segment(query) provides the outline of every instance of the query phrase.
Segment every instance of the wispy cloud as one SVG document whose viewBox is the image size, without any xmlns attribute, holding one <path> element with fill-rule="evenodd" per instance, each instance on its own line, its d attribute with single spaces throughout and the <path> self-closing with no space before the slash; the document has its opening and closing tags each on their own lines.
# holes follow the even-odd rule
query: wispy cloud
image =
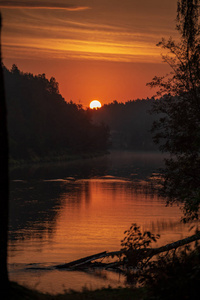
<svg viewBox="0 0 200 300">
<path fill-rule="evenodd" d="M 3 50 L 7 53 L 7 57 L 12 57 L 13 53 L 15 56 L 22 57 L 26 52 L 26 57 L 29 56 L 29 58 L 43 57 L 47 57 L 77 59 L 86 59 L 105 60 L 127 62 L 144 62 L 142 61 L 149 62 L 156 61 L 160 60 L 160 53 L 158 49 L 154 47 L 149 43 L 140 42 L 134 43 L 129 43 L 123 44 L 105 41 L 100 42 L 96 41 L 90 41 L 67 39 L 58 39 L 46 38 L 45 40 L 42 38 L 32 38 L 24 37 L 19 41 L 18 36 L 14 36 L 11 42 L 9 37 L 5 37 L 3 46 Z"/>
<path fill-rule="evenodd" d="M 160 60 L 160 49 L 155 46 L 162 36 L 160 32 L 173 35 L 170 28 L 167 27 L 165 22 L 162 23 L 159 18 L 159 27 L 153 17 L 149 16 L 148 19 L 142 15 L 133 17 L 129 14 L 121 14 L 121 5 L 115 13 L 106 11 L 102 3 L 107 3 L 106 0 L 94 0 L 96 1 L 83 0 L 6 0 L 0 1 L 0 7 L 17 8 L 18 10 L 8 9 L 3 9 L 4 22 L 4 26 L 2 34 L 3 48 L 6 57 L 21 57 L 42 58 L 50 57 L 54 58 L 79 59 L 89 59 L 134 62 L 150 62 Z M 72 11 L 76 11 L 89 8 L 92 1 L 92 10 L 88 10 L 84 14 L 80 13 L 67 13 L 58 10 L 61 9 Z M 43 9 L 51 9 L 51 17 L 45 13 Z M 129 0 L 125 0 L 127 4 L 131 2 Z M 95 3 L 100 4 L 95 7 Z M 112 2 L 113 4 L 115 0 L 110 0 Z M 19 9 L 23 7 L 28 9 Z M 53 9 L 57 9 L 54 13 Z"/>
<path fill-rule="evenodd" d="M 22 9 L 20 8 L 29 9 L 60 9 L 70 11 L 77 11 L 90 9 L 90 7 L 86 6 L 80 6 L 67 4 L 59 3 L 60 2 L 49 3 L 41 1 L 40 2 L 32 1 L 0 1 L 0 8 L 15 9 Z"/>
</svg>

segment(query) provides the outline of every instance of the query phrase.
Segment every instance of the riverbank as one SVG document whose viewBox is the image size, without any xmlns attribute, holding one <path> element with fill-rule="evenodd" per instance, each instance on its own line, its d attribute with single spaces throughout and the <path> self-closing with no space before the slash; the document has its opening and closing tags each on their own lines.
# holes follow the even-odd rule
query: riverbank
<svg viewBox="0 0 200 300">
<path fill-rule="evenodd" d="M 88 299 L 95 300 L 100 300 L 104 299 L 109 300 L 122 300 L 120 299 L 127 300 L 142 300 L 146 299 L 147 294 L 144 288 L 133 289 L 129 288 L 119 288 L 115 289 L 109 288 L 105 288 L 93 291 L 90 291 L 84 288 L 82 292 L 68 291 L 64 294 L 54 295 L 40 293 L 36 291 L 31 290 L 12 282 L 9 296 L 8 300 L 22 300 L 20 299 L 33 300 L 37 299 L 40 300 L 84 300 Z"/>
<path fill-rule="evenodd" d="M 40 164 L 55 163 L 66 162 L 77 161 L 75 160 L 86 159 L 95 158 L 106 155 L 110 153 L 109 151 L 98 151 L 100 152 L 89 153 L 69 154 L 63 154 L 57 155 L 59 154 L 53 154 L 48 156 L 42 157 L 35 156 L 30 158 L 31 159 L 16 159 L 10 158 L 9 161 L 9 167 L 12 168 L 28 166 L 29 165 Z"/>
</svg>

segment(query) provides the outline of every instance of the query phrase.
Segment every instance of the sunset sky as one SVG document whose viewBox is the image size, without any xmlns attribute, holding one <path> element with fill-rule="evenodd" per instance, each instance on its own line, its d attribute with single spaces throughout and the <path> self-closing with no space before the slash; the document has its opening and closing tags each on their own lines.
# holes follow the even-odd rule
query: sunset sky
<svg viewBox="0 0 200 300">
<path fill-rule="evenodd" d="M 0 2 L 0 8 L 3 19 L 2 42 L 3 61 L 6 67 L 10 68 L 15 63 L 21 71 L 37 74 L 45 73 L 48 79 L 53 75 L 59 83 L 59 89 L 65 100 L 83 104 L 84 107 L 88 106 L 91 100 L 98 99 L 102 104 L 111 102 L 115 100 L 122 102 L 139 98 L 151 97 L 155 92 L 146 87 L 146 83 L 150 81 L 154 75 L 164 75 L 169 69 L 162 61 L 160 48 L 156 47 L 156 43 L 163 37 L 177 36 L 175 28 L 176 6 L 176 0 L 69 0 L 20 0 L 0 1 Z"/>
</svg>

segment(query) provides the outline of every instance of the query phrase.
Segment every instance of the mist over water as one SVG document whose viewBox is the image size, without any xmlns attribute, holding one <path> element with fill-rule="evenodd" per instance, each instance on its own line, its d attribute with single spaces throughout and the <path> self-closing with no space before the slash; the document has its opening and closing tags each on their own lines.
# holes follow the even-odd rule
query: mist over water
<svg viewBox="0 0 200 300">
<path fill-rule="evenodd" d="M 103 157 L 57 164 L 37 165 L 11 170 L 10 197 L 9 253 L 9 261 L 10 279 L 45 292 L 56 293 L 61 292 L 65 289 L 81 290 L 83 286 L 93 289 L 110 285 L 114 287 L 125 285 L 125 278 L 109 271 L 88 272 L 60 271 L 52 269 L 54 265 L 64 263 L 103 251 L 112 251 L 120 249 L 120 242 L 124 235 L 124 231 L 129 228 L 132 223 L 136 223 L 144 229 L 160 234 L 161 238 L 155 246 L 160 246 L 184 237 L 188 235 L 188 227 L 180 223 L 181 210 L 177 207 L 166 207 L 164 199 L 159 198 L 149 179 L 152 176 L 157 176 L 158 170 L 163 164 L 163 156 L 157 153 L 114 152 Z"/>
</svg>

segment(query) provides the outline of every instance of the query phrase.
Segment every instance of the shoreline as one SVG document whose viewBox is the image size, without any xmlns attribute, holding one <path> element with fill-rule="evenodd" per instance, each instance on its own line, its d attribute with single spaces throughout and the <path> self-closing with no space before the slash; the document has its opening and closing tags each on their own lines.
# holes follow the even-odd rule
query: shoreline
<svg viewBox="0 0 200 300">
<path fill-rule="evenodd" d="M 79 160 L 91 159 L 100 157 L 105 155 L 109 155 L 110 153 L 110 151 L 101 151 L 103 152 L 88 153 L 72 154 L 58 155 L 52 156 L 54 155 L 43 157 L 36 157 L 28 160 L 18 159 L 9 158 L 9 169 L 19 168 L 24 167 L 35 165 L 54 164 L 54 163 L 71 162 Z"/>
</svg>

